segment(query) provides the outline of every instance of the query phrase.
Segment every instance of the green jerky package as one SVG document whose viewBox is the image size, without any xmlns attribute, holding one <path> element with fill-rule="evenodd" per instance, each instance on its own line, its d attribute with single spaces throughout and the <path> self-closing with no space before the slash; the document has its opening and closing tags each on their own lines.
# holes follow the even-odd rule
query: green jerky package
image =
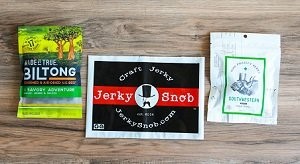
<svg viewBox="0 0 300 164">
<path fill-rule="evenodd" d="M 82 31 L 80 27 L 74 26 L 22 26 L 18 28 L 18 45 L 20 61 L 23 73 L 23 77 L 20 88 L 20 99 L 17 116 L 19 118 L 82 118 L 82 106 L 81 85 L 80 70 L 82 51 Z"/>
</svg>

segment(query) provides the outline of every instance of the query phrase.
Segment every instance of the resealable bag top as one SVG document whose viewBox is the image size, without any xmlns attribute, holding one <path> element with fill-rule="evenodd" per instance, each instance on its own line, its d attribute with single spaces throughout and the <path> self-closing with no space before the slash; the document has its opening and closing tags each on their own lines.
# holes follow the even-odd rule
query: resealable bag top
<svg viewBox="0 0 300 164">
<path fill-rule="evenodd" d="M 20 26 L 18 29 L 18 43 L 20 63 L 22 67 L 23 77 L 20 88 L 20 99 L 17 116 L 19 118 L 82 118 L 82 106 L 81 85 L 80 70 L 82 51 L 82 31 L 80 27 L 74 26 Z"/>
<path fill-rule="evenodd" d="M 210 34 L 211 42 L 210 76 L 211 80 L 211 88 L 208 105 L 208 121 L 220 122 L 243 123 L 277 124 L 277 101 L 279 81 L 280 63 L 281 50 L 280 47 L 280 35 L 268 34 L 239 33 L 223 32 L 214 32 Z"/>
</svg>

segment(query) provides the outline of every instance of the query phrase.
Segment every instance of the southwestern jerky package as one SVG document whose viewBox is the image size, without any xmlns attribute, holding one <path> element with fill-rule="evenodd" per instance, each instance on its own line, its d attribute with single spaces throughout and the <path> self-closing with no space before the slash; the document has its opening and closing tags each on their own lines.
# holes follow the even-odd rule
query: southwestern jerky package
<svg viewBox="0 0 300 164">
<path fill-rule="evenodd" d="M 167 57 L 119 56 L 89 56 L 88 61 L 88 77 L 87 100 L 86 138 L 129 138 L 174 139 L 203 139 L 204 127 L 204 58 L 196 57 Z"/>
<path fill-rule="evenodd" d="M 277 124 L 277 101 L 279 80 L 280 62 L 281 51 L 280 46 L 280 35 L 243 33 L 230 33 L 226 32 L 222 33 L 217 32 L 215 33 L 211 33 L 211 55 L 210 64 L 211 68 L 210 72 L 211 84 L 211 88 L 208 105 L 208 121 L 222 122 L 241 123 L 276 124 Z"/>
<path fill-rule="evenodd" d="M 20 88 L 20 99 L 17 116 L 19 118 L 82 118 L 82 108 L 81 87 L 80 70 L 82 51 L 82 31 L 80 27 L 72 26 L 22 26 L 18 28 L 18 42 L 20 62 L 22 67 L 23 77 Z"/>
</svg>

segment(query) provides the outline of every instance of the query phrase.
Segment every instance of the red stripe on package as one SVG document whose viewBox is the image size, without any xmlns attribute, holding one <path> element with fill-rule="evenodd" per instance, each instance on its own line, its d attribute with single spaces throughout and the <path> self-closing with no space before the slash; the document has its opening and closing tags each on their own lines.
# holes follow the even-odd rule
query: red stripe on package
<svg viewBox="0 0 300 164">
<path fill-rule="evenodd" d="M 94 86 L 93 95 L 93 104 L 112 105 L 137 105 L 135 98 L 135 92 L 136 94 L 137 87 L 128 87 L 108 86 Z M 156 105 L 157 106 L 190 107 L 198 107 L 199 98 L 199 92 L 198 88 L 156 88 L 158 92 L 158 101 Z"/>
<path fill-rule="evenodd" d="M 93 104 L 97 104 L 116 105 L 136 105 L 135 99 L 134 98 L 134 94 L 137 87 L 128 87 L 108 86 L 94 86 L 93 95 Z"/>
<path fill-rule="evenodd" d="M 156 106 L 173 106 L 192 107 L 198 107 L 198 100 L 199 90 L 195 88 L 157 88 L 159 93 L 159 100 Z"/>
</svg>

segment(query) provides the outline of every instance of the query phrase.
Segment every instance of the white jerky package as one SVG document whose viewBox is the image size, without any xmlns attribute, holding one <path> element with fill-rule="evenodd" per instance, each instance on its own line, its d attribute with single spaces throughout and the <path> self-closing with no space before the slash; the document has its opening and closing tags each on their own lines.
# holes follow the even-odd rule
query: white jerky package
<svg viewBox="0 0 300 164">
<path fill-rule="evenodd" d="M 277 103 L 279 79 L 281 50 L 280 47 L 280 35 L 270 34 L 239 33 L 227 32 L 214 32 L 210 34 L 211 51 L 210 60 L 210 71 L 211 87 L 208 104 L 208 121 L 219 122 L 242 123 L 275 124 L 277 124 Z"/>
<path fill-rule="evenodd" d="M 204 70 L 205 59 L 202 57 L 188 57 L 122 56 L 109 56 L 89 56 L 88 61 L 88 73 L 86 135 L 87 138 L 132 138 L 155 139 L 188 139 L 197 140 L 204 139 Z"/>
</svg>

